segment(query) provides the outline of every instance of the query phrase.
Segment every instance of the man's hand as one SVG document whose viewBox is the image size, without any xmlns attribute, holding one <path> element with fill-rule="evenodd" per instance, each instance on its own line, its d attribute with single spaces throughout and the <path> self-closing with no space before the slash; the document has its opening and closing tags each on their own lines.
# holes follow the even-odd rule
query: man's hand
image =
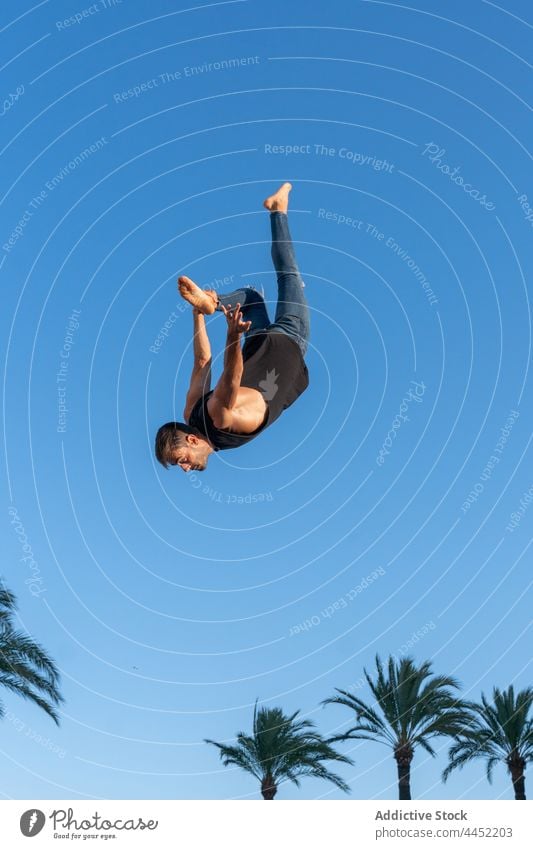
<svg viewBox="0 0 533 849">
<path fill-rule="evenodd" d="M 239 338 L 241 334 L 247 332 L 251 326 L 251 321 L 242 321 L 242 313 L 240 309 L 241 306 L 239 302 L 234 309 L 231 305 L 226 306 L 220 305 L 223 312 L 226 318 L 228 327 L 228 335 L 237 339 Z"/>
</svg>

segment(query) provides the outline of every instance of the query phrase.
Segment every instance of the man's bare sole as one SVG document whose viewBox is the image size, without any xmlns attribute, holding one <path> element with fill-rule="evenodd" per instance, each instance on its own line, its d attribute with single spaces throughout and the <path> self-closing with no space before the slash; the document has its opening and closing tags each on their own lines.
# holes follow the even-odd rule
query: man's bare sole
<svg viewBox="0 0 533 849">
<path fill-rule="evenodd" d="M 206 315 L 214 314 L 217 303 L 217 297 L 215 292 L 211 290 L 207 291 L 203 290 L 189 278 L 181 275 L 178 279 L 178 289 L 181 296 L 200 312 Z"/>
<path fill-rule="evenodd" d="M 271 212 L 277 211 L 286 213 L 288 209 L 288 197 L 292 187 L 291 183 L 285 181 L 276 192 L 265 200 L 263 204 L 265 208 Z"/>
</svg>

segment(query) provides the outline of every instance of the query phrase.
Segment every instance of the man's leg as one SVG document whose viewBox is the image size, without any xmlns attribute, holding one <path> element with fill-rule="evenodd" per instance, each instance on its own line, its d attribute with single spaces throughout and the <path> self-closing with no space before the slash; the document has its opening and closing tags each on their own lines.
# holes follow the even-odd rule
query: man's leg
<svg viewBox="0 0 533 849">
<path fill-rule="evenodd" d="M 307 350 L 310 333 L 310 316 L 309 309 L 304 292 L 304 284 L 298 269 L 288 223 L 287 213 L 274 208 L 270 215 L 272 238 L 272 260 L 277 274 L 278 292 L 278 302 L 274 322 L 270 326 L 269 330 L 278 330 L 287 334 L 296 340 L 304 356 Z"/>
<path fill-rule="evenodd" d="M 270 319 L 263 296 L 254 287 L 245 287 L 223 295 L 218 295 L 216 310 L 220 310 L 222 306 L 235 308 L 237 303 L 240 303 L 243 321 L 250 321 L 251 325 L 249 329 L 245 334 L 247 338 L 251 335 L 259 331 L 264 330 L 270 325 Z"/>
<path fill-rule="evenodd" d="M 265 303 L 260 293 L 251 288 L 241 289 L 218 298 L 213 290 L 203 291 L 187 277 L 180 277 L 178 281 L 180 293 L 191 305 L 206 314 L 211 314 L 222 305 L 240 303 L 244 319 L 253 322 L 247 335 L 268 328 L 275 331 L 283 332 L 295 339 L 305 356 L 307 349 L 310 332 L 310 313 L 304 293 L 304 284 L 299 272 L 287 220 L 288 196 L 292 187 L 290 183 L 284 183 L 275 193 L 264 201 L 264 205 L 270 212 L 272 239 L 272 258 L 277 275 L 278 289 L 278 301 L 274 323 L 270 324 Z"/>
<path fill-rule="evenodd" d="M 240 303 L 244 321 L 251 321 L 251 326 L 246 335 L 265 329 L 270 325 L 270 319 L 263 296 L 254 287 L 246 287 L 218 297 L 214 290 L 203 290 L 187 276 L 181 276 L 178 280 L 178 286 L 180 293 L 194 308 L 207 315 L 212 314 L 217 310 L 221 311 L 221 306 L 235 306 Z"/>
</svg>

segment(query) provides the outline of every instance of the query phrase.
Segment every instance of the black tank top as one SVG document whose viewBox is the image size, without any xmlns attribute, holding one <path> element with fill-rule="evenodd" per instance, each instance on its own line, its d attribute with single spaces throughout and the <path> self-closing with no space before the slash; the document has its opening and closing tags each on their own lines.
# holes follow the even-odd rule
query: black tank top
<svg viewBox="0 0 533 849">
<path fill-rule="evenodd" d="M 255 334 L 246 340 L 243 349 L 243 373 L 240 386 L 256 389 L 262 394 L 267 404 L 267 412 L 264 421 L 257 430 L 249 434 L 239 434 L 226 429 L 215 428 L 207 407 L 207 403 L 214 390 L 205 394 L 197 401 L 190 414 L 188 423 L 206 436 L 217 451 L 239 447 L 253 439 L 276 421 L 284 410 L 291 406 L 309 385 L 308 371 L 298 344 L 285 333 L 274 331 Z"/>
</svg>

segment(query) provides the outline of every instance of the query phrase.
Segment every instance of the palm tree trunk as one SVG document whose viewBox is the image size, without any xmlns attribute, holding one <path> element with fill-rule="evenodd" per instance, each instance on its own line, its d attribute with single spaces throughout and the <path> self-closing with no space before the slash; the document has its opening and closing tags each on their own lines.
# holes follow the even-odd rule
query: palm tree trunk
<svg viewBox="0 0 533 849">
<path fill-rule="evenodd" d="M 514 766 L 510 769 L 515 795 L 515 800 L 526 800 L 525 789 L 525 780 L 524 769 L 518 766 Z"/>
<path fill-rule="evenodd" d="M 261 785 L 261 793 L 264 800 L 273 800 L 277 792 L 277 787 L 271 774 L 267 774 L 263 779 Z"/>
<path fill-rule="evenodd" d="M 412 758 L 412 753 L 402 747 L 395 752 L 395 758 L 397 762 L 399 795 L 399 800 L 411 800 L 410 777 L 410 769 Z"/>
</svg>

